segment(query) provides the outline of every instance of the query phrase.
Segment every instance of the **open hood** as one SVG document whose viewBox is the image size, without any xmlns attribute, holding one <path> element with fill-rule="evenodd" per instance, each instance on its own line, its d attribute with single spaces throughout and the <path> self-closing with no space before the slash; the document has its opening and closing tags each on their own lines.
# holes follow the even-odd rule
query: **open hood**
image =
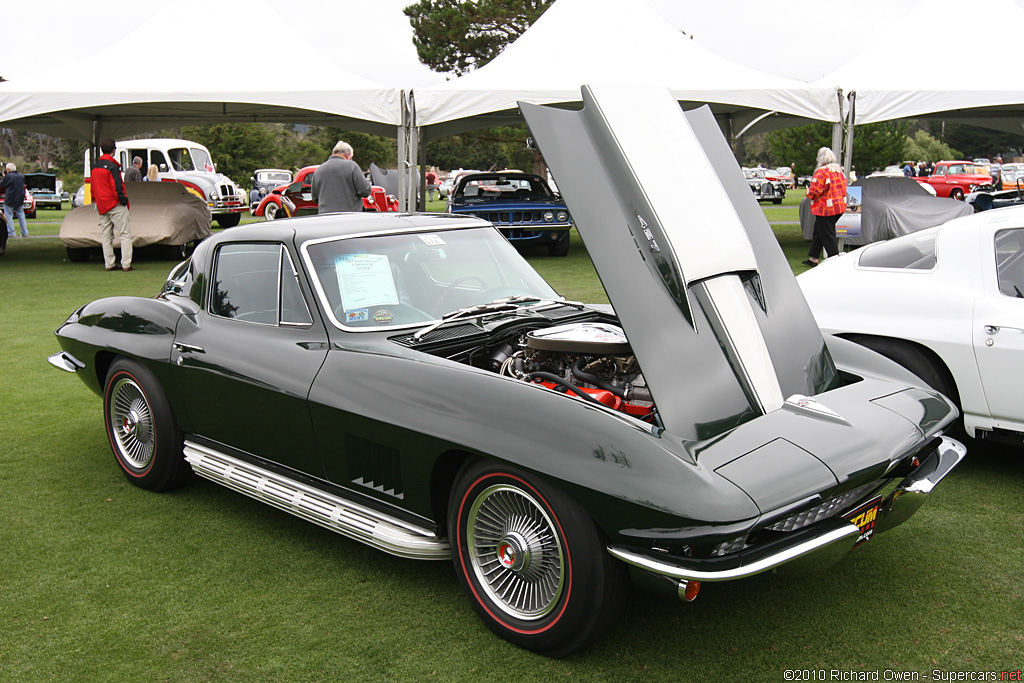
<svg viewBox="0 0 1024 683">
<path fill-rule="evenodd" d="M 30 173 L 24 175 L 26 187 L 31 191 L 40 191 L 52 193 L 56 193 L 56 188 L 57 176 L 52 174 L 36 173 Z"/>
<path fill-rule="evenodd" d="M 687 439 L 709 438 L 743 422 L 782 407 L 787 396 L 818 394 L 838 382 L 834 364 L 785 258 L 708 107 L 684 113 L 668 89 L 642 86 L 583 86 L 581 112 L 519 103 L 526 121 L 552 171 L 648 383 L 666 429 Z"/>
</svg>

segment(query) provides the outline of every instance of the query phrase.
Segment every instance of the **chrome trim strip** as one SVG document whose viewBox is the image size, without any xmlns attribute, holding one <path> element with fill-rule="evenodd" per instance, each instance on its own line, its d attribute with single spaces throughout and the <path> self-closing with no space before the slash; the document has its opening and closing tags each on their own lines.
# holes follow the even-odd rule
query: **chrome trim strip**
<svg viewBox="0 0 1024 683">
<path fill-rule="evenodd" d="M 341 498 L 187 440 L 184 447 L 185 457 L 196 474 L 277 508 L 393 555 L 412 559 L 435 560 L 447 560 L 451 557 L 448 539 L 439 538 L 428 530 Z"/>
<path fill-rule="evenodd" d="M 820 551 L 831 552 L 825 550 L 834 543 L 838 546 L 831 551 L 838 550 L 847 551 L 853 547 L 860 535 L 859 528 L 850 522 L 802 543 L 787 548 L 775 554 L 745 565 L 720 571 L 708 571 L 689 568 L 684 565 L 685 558 L 679 558 L 679 562 L 670 562 L 620 546 L 609 546 L 607 549 L 610 554 L 626 563 L 656 574 L 676 579 L 680 579 L 713 582 L 746 578 L 778 567 L 786 563 Z"/>
<path fill-rule="evenodd" d="M 74 373 L 86 365 L 67 352 L 62 351 L 51 355 L 47 359 L 51 365 L 67 372 Z"/>
</svg>

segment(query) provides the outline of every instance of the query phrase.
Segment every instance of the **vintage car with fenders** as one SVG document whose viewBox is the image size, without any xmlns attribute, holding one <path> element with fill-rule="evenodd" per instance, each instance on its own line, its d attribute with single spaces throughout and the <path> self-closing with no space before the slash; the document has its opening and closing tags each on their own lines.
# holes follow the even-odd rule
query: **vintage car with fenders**
<svg viewBox="0 0 1024 683">
<path fill-rule="evenodd" d="M 960 406 L 965 431 L 974 438 L 1024 445 L 1024 408 L 1020 391 L 1024 378 L 1024 205 L 974 214 L 828 260 L 797 278 L 822 330 L 863 345 L 897 361 Z"/>
<path fill-rule="evenodd" d="M 278 218 L 299 216 L 317 213 L 317 204 L 313 201 L 311 190 L 312 177 L 319 165 L 303 167 L 295 176 L 294 180 L 274 188 L 261 199 L 252 213 L 269 221 Z M 363 198 L 363 211 L 398 211 L 398 202 L 395 196 L 386 194 L 383 187 L 372 185 L 370 196 Z"/>
<path fill-rule="evenodd" d="M 356 213 L 311 216 L 243 226 L 207 238 L 170 276 L 155 298 L 113 297 L 86 304 L 59 327 L 51 364 L 76 374 L 102 399 L 105 427 L 116 462 L 130 483 L 159 492 L 181 486 L 192 472 L 402 558 L 450 560 L 470 602 L 487 627 L 508 641 L 549 656 L 563 656 L 589 644 L 614 625 L 628 598 L 630 581 L 692 601 L 702 586 L 782 568 L 824 566 L 912 516 L 966 452 L 942 431 L 958 414 L 950 401 L 886 358 L 848 341 L 822 338 L 786 261 L 709 110 L 684 113 L 667 89 L 589 86 L 581 112 L 519 104 L 575 215 L 612 306 L 589 306 L 560 298 L 493 225 L 474 217 L 436 214 Z"/>
<path fill-rule="evenodd" d="M 992 179 L 988 173 L 976 167 L 972 162 L 964 161 L 941 161 L 936 163 L 930 176 L 916 176 L 915 180 L 934 189 L 937 197 L 947 197 L 958 200 L 963 200 L 968 193 L 980 190 L 989 190 L 993 189 Z"/>
<path fill-rule="evenodd" d="M 224 174 L 218 172 L 209 151 L 204 145 L 188 140 L 163 138 L 117 141 L 114 156 L 123 170 L 128 168 L 136 157 L 141 158 L 143 175 L 151 165 L 156 165 L 161 182 L 175 182 L 182 185 L 191 193 L 206 203 L 218 225 L 224 229 L 239 225 L 242 213 L 248 210 L 245 192 Z M 91 150 L 86 150 L 84 172 L 87 185 L 91 174 Z"/>
<path fill-rule="evenodd" d="M 274 189 L 282 185 L 290 184 L 293 178 L 291 171 L 284 169 L 256 169 L 250 178 L 250 211 L 254 211 L 265 196 Z"/>
<path fill-rule="evenodd" d="M 781 204 L 786 194 L 785 183 L 776 175 L 769 173 L 766 169 L 756 168 L 744 168 L 742 170 L 750 188 L 758 202 L 769 201 L 775 204 Z"/>
<path fill-rule="evenodd" d="M 464 214 L 485 219 L 497 227 L 506 238 L 516 246 L 543 245 L 551 256 L 565 256 L 569 253 L 572 223 L 569 210 L 562 198 L 552 191 L 547 182 L 539 176 L 520 172 L 505 171 L 494 173 L 468 173 L 456 181 L 448 198 L 447 213 Z"/>
</svg>

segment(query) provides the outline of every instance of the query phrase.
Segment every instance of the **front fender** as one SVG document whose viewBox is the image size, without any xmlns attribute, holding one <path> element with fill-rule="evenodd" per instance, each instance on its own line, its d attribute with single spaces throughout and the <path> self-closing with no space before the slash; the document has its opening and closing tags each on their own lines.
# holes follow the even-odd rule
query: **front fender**
<svg viewBox="0 0 1024 683">
<path fill-rule="evenodd" d="M 89 303 L 74 313 L 55 333 L 62 348 L 85 365 L 77 372 L 86 385 L 98 395 L 102 395 L 106 371 L 110 358 L 119 355 L 134 357 L 145 363 L 165 385 L 171 349 L 177 322 L 184 312 L 166 300 L 134 297 L 111 297 Z"/>
<path fill-rule="evenodd" d="M 273 192 L 264 197 L 260 202 L 253 214 L 253 215 L 261 217 L 265 216 L 266 206 L 270 203 L 274 203 L 280 206 L 281 204 L 281 195 Z"/>
</svg>

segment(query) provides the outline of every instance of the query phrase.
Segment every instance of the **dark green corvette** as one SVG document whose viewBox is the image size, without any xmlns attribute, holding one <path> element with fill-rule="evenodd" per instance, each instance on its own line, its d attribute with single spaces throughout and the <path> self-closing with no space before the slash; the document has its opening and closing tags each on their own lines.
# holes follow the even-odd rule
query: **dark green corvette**
<svg viewBox="0 0 1024 683">
<path fill-rule="evenodd" d="M 403 214 L 339 214 L 277 221 L 225 231 L 201 243 L 153 299 L 121 297 L 98 300 L 76 311 L 57 332 L 62 349 L 50 362 L 77 374 L 102 398 L 107 434 L 117 462 L 131 483 L 159 492 L 183 485 L 193 472 L 389 553 L 415 559 L 452 559 L 467 594 L 487 627 L 514 643 L 551 656 L 562 656 L 590 643 L 614 623 L 633 581 L 693 599 L 702 582 L 736 579 L 781 567 L 824 565 L 910 516 L 965 453 L 962 445 L 940 435 L 957 413 L 950 402 L 889 361 L 852 343 L 822 338 L 767 224 L 709 113 L 682 113 L 669 95 L 645 89 L 587 88 L 583 112 L 522 107 L 566 197 L 613 306 L 590 307 L 560 299 L 491 225 L 469 217 Z"/>
</svg>

